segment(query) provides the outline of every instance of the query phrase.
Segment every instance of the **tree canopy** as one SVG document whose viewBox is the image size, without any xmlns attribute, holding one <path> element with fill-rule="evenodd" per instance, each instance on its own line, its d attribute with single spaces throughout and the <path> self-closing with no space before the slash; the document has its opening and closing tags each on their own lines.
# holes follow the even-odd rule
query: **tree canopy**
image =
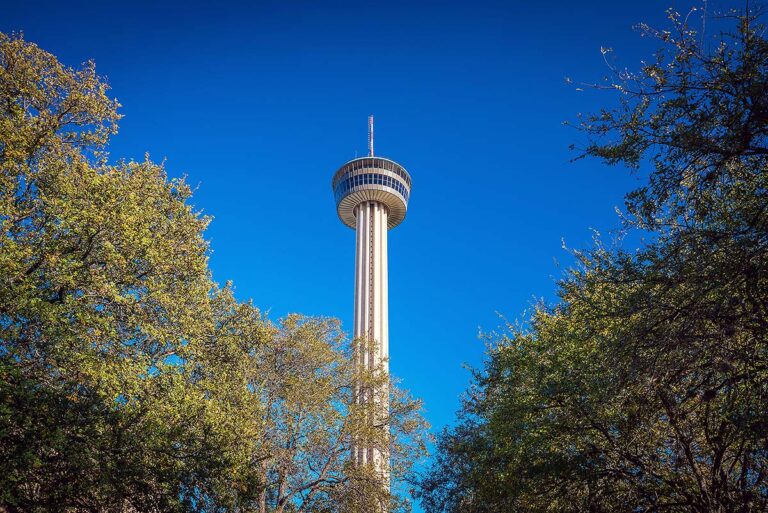
<svg viewBox="0 0 768 513">
<path fill-rule="evenodd" d="M 661 49 L 635 73 L 614 67 L 608 81 L 598 87 L 617 92 L 618 104 L 582 118 L 578 126 L 591 138 L 582 155 L 649 171 L 648 184 L 628 194 L 623 218 L 626 230 L 641 230 L 648 242 L 634 252 L 596 241 L 594 249 L 576 252 L 577 264 L 559 284 L 560 301 L 554 305 L 538 305 L 530 320 L 487 335 L 488 354 L 463 407 L 458 426 L 442 434 L 435 463 L 423 480 L 420 496 L 428 512 L 546 511 L 551 512 L 751 512 L 768 510 L 768 170 L 768 41 L 758 13 L 746 10 L 715 18 L 724 31 L 705 37 L 692 26 L 694 16 L 681 17 L 671 10 L 668 31 L 640 25 L 641 34 L 657 39 Z"/>
<path fill-rule="evenodd" d="M 350 348 L 336 320 L 292 315 L 276 323 L 264 317 L 254 305 L 236 300 L 231 286 L 218 287 L 208 268 L 207 218 L 190 206 L 191 190 L 183 179 L 169 179 L 163 166 L 150 160 L 113 163 L 107 153 L 109 138 L 116 133 L 120 107 L 91 61 L 74 70 L 19 35 L 0 35 L 0 511 L 130 512 L 175 511 L 359 512 L 362 496 L 373 493 L 393 511 L 408 509 L 408 501 L 372 486 L 369 471 L 348 466 L 352 438 L 364 436 L 389 448 L 396 479 L 405 479 L 424 450 L 424 426 L 419 403 L 397 388 L 392 387 L 391 437 L 384 440 L 364 431 L 367 412 L 354 404 L 353 385 L 374 386 L 379 374 L 359 375 L 351 365 Z"/>
</svg>

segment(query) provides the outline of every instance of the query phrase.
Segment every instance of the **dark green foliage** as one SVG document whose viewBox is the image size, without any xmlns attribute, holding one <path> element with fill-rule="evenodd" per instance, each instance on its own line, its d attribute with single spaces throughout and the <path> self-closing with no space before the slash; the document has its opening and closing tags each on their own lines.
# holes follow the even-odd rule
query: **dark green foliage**
<svg viewBox="0 0 768 513">
<path fill-rule="evenodd" d="M 585 154 L 632 166 L 651 165 L 649 185 L 627 195 L 626 228 L 652 231 L 651 243 L 634 253 L 598 245 L 588 252 L 576 252 L 579 264 L 560 284 L 560 303 L 551 307 L 540 305 L 526 327 L 508 326 L 504 333 L 489 335 L 489 351 L 484 370 L 478 373 L 458 427 L 443 434 L 438 459 L 423 483 L 421 495 L 427 511 L 676 512 L 768 512 L 768 177 L 768 40 L 752 12 L 721 19 L 723 24 L 733 20 L 736 29 L 707 53 L 698 36 L 672 12 L 672 31 L 654 31 L 642 25 L 643 33 L 658 37 L 664 48 L 636 75 L 620 72 L 611 86 L 620 96 L 620 108 L 585 118 L 581 128 L 594 137 Z"/>
</svg>

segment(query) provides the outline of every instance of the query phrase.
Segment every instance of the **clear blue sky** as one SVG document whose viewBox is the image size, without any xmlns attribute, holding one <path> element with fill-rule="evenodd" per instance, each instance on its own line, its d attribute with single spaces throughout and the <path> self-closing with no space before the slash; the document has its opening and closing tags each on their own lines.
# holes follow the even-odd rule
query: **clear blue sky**
<svg viewBox="0 0 768 513">
<path fill-rule="evenodd" d="M 555 299 L 555 280 L 572 260 L 561 244 L 577 248 L 590 245 L 592 227 L 603 232 L 618 227 L 614 209 L 639 179 L 590 159 L 572 163 L 568 144 L 584 141 L 580 133 L 560 123 L 613 101 L 611 94 L 576 90 L 563 77 L 595 82 L 606 72 L 599 47 L 613 47 L 621 63 L 634 67 L 648 52 L 648 42 L 631 29 L 639 21 L 662 23 L 667 6 L 687 10 L 689 2 L 645 0 L 461 2 L 384 1 L 154 2 L 49 2 L 3 0 L 0 31 L 19 31 L 72 66 L 92 57 L 123 105 L 120 131 L 110 146 L 113 157 L 165 159 L 170 176 L 186 175 L 198 188 L 192 203 L 215 218 L 207 234 L 213 249 L 211 264 L 216 281 L 234 280 L 239 298 L 251 298 L 274 318 L 293 312 L 340 317 L 348 329 L 352 316 L 354 236 L 336 217 L 330 183 L 331 175 L 346 160 L 366 153 L 366 116 L 376 115 L 376 153 L 396 160 L 410 171 L 414 184 L 406 222 L 389 233 L 391 369 L 415 395 L 424 399 L 428 418 L 437 431 L 452 420 L 470 376 L 461 364 L 478 365 L 484 346 L 477 338 L 479 329 L 490 330 L 499 325 L 498 312 L 511 319 L 520 317 L 536 298 Z"/>
</svg>

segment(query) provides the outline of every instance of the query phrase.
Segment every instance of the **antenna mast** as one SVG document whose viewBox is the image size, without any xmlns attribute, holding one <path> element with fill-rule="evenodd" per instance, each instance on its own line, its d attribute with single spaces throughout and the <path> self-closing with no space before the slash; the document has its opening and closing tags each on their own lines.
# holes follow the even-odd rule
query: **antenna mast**
<svg viewBox="0 0 768 513">
<path fill-rule="evenodd" d="M 373 122 L 374 118 L 372 114 L 369 117 L 368 129 L 369 128 L 368 132 L 368 136 L 369 156 L 372 157 L 374 156 L 374 133 Z"/>
</svg>

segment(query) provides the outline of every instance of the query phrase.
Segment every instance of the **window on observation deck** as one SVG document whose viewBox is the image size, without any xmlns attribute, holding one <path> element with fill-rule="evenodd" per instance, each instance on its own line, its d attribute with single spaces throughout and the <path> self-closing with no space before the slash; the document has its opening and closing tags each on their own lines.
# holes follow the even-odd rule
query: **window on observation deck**
<svg viewBox="0 0 768 513">
<path fill-rule="evenodd" d="M 360 186 L 367 185 L 378 185 L 387 187 L 397 192 L 407 201 L 409 196 L 407 186 L 399 180 L 391 176 L 375 173 L 367 173 L 351 176 L 344 175 L 338 183 L 334 192 L 336 197 L 337 201 L 342 197 L 353 189 Z"/>
</svg>

